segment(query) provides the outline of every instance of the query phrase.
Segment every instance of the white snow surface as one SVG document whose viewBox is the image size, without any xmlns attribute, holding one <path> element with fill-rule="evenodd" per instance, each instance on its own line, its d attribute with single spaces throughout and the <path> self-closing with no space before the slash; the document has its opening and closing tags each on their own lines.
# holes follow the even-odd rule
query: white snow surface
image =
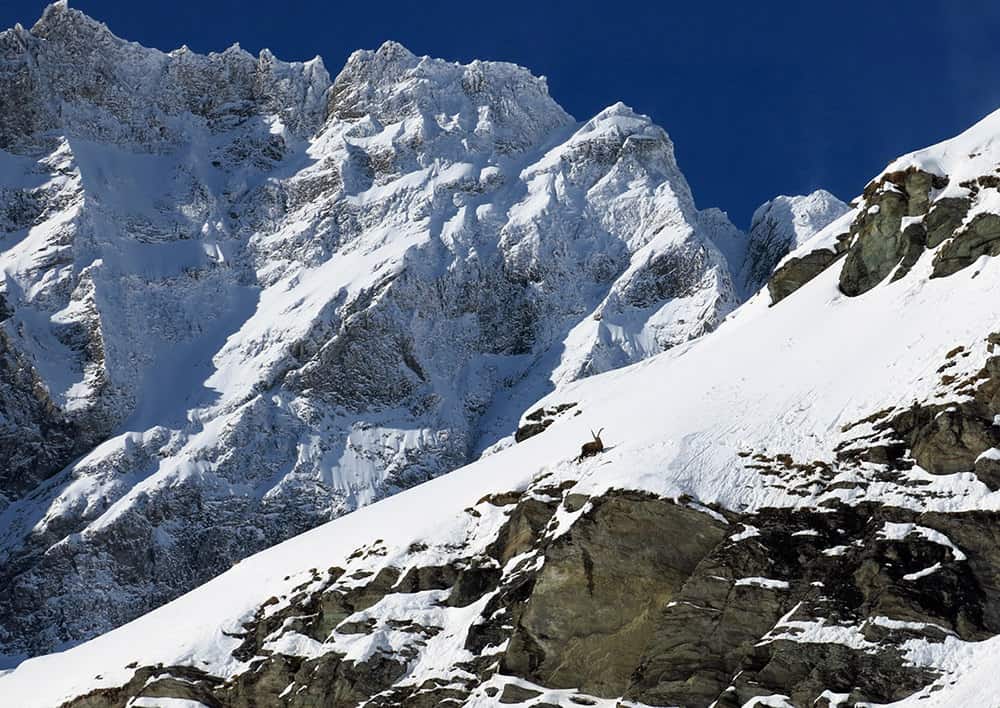
<svg viewBox="0 0 1000 708">
<path fill-rule="evenodd" d="M 788 589 L 790 585 L 787 581 L 765 577 L 753 576 L 755 577 L 740 578 L 735 581 L 734 586 L 748 586 L 779 590 L 782 589 Z"/>
<path fill-rule="evenodd" d="M 893 540 L 901 540 L 912 534 L 918 535 L 931 542 L 944 546 L 950 550 L 953 560 L 958 561 L 965 561 L 967 557 L 946 535 L 938 531 L 915 524 L 909 523 L 899 523 L 887 522 L 879 533 L 882 538 Z"/>
</svg>

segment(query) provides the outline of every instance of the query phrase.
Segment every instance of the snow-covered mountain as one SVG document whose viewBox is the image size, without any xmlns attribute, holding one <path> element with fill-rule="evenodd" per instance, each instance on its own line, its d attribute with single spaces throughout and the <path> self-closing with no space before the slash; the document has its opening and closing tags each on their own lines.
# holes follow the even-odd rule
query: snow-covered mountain
<svg viewBox="0 0 1000 708">
<path fill-rule="evenodd" d="M 753 214 L 748 234 L 745 260 L 737 276 L 737 285 L 748 295 L 753 295 L 766 284 L 778 263 L 791 251 L 810 239 L 819 231 L 847 212 L 850 207 L 822 188 L 805 196 L 778 196 L 762 205 Z"/>
<path fill-rule="evenodd" d="M 396 43 L 354 53 L 333 81 L 320 59 L 287 64 L 266 51 L 255 57 L 237 47 L 203 57 L 184 48 L 166 53 L 121 40 L 101 24 L 59 1 L 33 26 L 0 32 L 0 505 L 0 654 L 30 655 L 94 636 L 158 606 L 256 552 L 339 515 L 513 444 L 517 421 L 541 396 L 579 379 L 644 359 L 713 330 L 740 302 L 735 277 L 746 258 L 745 238 L 718 209 L 698 210 L 665 131 L 621 103 L 578 123 L 550 97 L 544 80 L 515 65 L 480 61 L 462 65 L 414 55 Z"/>
<path fill-rule="evenodd" d="M 331 706 L 543 705 L 574 706 L 994 706 L 1000 691 L 995 665 L 1000 652 L 1000 351 L 995 299 L 1000 289 L 1000 110 L 952 140 L 902 157 L 871 181 L 851 209 L 786 256 L 763 290 L 708 335 L 626 368 L 567 383 L 522 418 L 523 440 L 448 474 L 363 508 L 244 560 L 203 586 L 127 625 L 64 653 L 28 660 L 0 680 L 0 693 L 19 706 Z M 580 445 L 602 428 L 603 453 L 577 457 Z"/>
</svg>

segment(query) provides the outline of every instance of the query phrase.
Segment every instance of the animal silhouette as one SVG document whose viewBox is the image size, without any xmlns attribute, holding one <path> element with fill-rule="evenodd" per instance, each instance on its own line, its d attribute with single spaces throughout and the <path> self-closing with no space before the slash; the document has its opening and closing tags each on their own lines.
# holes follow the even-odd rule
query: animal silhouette
<svg viewBox="0 0 1000 708">
<path fill-rule="evenodd" d="M 600 437 L 601 432 L 603 432 L 603 427 L 596 434 L 591 430 L 591 434 L 593 437 L 593 441 L 587 442 L 582 445 L 580 454 L 577 459 L 578 462 L 588 457 L 595 456 L 604 450 L 603 442 Z"/>
</svg>

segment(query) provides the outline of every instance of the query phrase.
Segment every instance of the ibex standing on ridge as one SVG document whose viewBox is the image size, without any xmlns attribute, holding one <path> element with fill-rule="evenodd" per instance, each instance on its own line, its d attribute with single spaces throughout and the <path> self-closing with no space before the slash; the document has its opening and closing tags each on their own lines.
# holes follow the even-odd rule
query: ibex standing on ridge
<svg viewBox="0 0 1000 708">
<path fill-rule="evenodd" d="M 603 451 L 604 447 L 600 435 L 604 428 L 601 428 L 597 433 L 591 432 L 594 441 L 583 443 L 580 454 L 577 459 L 578 462 L 588 457 L 594 456 Z"/>
</svg>

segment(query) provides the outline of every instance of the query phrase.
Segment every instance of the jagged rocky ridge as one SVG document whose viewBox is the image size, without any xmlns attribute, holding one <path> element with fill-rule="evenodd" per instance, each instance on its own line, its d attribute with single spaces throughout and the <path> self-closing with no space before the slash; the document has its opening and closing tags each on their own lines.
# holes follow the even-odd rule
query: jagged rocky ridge
<svg viewBox="0 0 1000 708">
<path fill-rule="evenodd" d="M 753 298 L 710 335 L 625 369 L 571 383 L 547 396 L 520 422 L 541 427 L 514 446 L 253 556 L 193 593 L 67 653 L 30 660 L 0 680 L 0 689 L 29 705 L 110 706 L 157 704 L 157 697 L 181 698 L 205 706 L 487 705 L 572 706 L 987 706 L 1000 692 L 995 667 L 1000 651 L 1000 570 L 996 534 L 1000 500 L 1000 339 L 994 309 L 1000 264 L 974 224 L 993 215 L 990 188 L 966 175 L 999 168 L 1000 111 L 953 140 L 893 162 L 844 216 L 785 260 L 840 242 L 843 254 L 774 304 L 769 297 Z M 932 205 L 949 196 L 956 178 L 969 211 L 945 238 L 900 238 L 914 223 L 933 233 Z M 578 461 L 579 445 L 602 426 L 605 451 Z M 898 199 L 914 214 L 899 217 Z"/>
<path fill-rule="evenodd" d="M 104 632 L 194 587 L 252 553 L 348 511 L 466 463 L 486 449 L 508 444 L 519 417 L 538 397 L 560 385 L 645 358 L 712 330 L 740 302 L 745 239 L 719 210 L 698 211 L 664 131 L 620 103 L 579 124 L 550 99 L 544 80 L 508 63 L 482 62 L 460 65 L 413 55 L 397 43 L 355 53 L 332 81 L 320 59 L 293 64 L 237 47 L 203 57 L 184 48 L 165 53 L 119 39 L 107 27 L 60 2 L 49 7 L 35 26 L 0 32 L 0 526 L 0 651 L 16 656 L 45 651 Z"/>
</svg>

